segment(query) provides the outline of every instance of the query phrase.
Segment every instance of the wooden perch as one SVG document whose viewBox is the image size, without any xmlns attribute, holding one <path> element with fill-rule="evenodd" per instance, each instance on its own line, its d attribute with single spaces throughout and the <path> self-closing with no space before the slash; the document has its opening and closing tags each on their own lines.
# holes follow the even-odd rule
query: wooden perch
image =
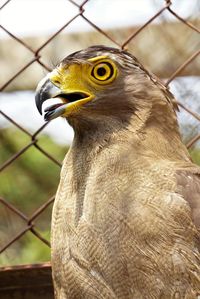
<svg viewBox="0 0 200 299">
<path fill-rule="evenodd" d="M 15 298 L 16 299 L 53 299 L 54 297 L 53 292 L 53 288 L 51 274 L 51 267 L 49 263 L 43 264 L 38 264 L 18 266 L 10 267 L 0 268 L 0 298 L 7 299 Z"/>
</svg>

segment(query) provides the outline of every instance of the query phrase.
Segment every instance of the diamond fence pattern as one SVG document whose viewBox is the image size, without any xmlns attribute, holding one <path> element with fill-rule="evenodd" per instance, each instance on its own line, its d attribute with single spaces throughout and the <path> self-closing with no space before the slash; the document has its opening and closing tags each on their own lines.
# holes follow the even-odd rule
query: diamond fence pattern
<svg viewBox="0 0 200 299">
<path fill-rule="evenodd" d="M 147 30 L 147 26 L 166 11 L 173 15 L 179 22 L 183 23 L 192 30 L 200 34 L 200 30 L 188 20 L 184 19 L 171 8 L 172 4 L 172 1 L 163 1 L 163 7 L 145 23 L 135 31 L 131 32 L 130 36 L 120 43 L 106 32 L 85 16 L 85 5 L 91 0 L 84 0 L 81 4 L 77 4 L 75 0 L 66 0 L 66 3 L 69 2 L 78 8 L 78 13 L 75 15 L 60 28 L 55 32 L 38 48 L 34 51 L 23 39 L 19 38 L 2 25 L 0 27 L 7 35 L 18 43 L 19 43 L 31 53 L 32 57 L 26 64 L 21 66 L 20 70 L 16 73 L 5 83 L 1 86 L 0 90 L 3 91 L 23 72 L 33 64 L 40 64 L 46 71 L 51 71 L 51 67 L 43 62 L 41 51 L 49 44 L 67 27 L 78 18 L 83 18 L 91 27 L 97 31 L 112 43 L 114 43 L 118 48 L 125 49 L 129 44 L 134 39 L 144 31 Z M 5 244 L 0 244 L 0 253 L 2 253 L 13 245 L 20 238 L 29 231 L 37 238 L 48 246 L 50 247 L 49 241 L 43 237 L 37 229 L 37 225 L 33 222 L 54 202 L 54 195 L 41 206 L 33 212 L 31 216 L 26 215 L 12 204 L 5 198 L 0 198 L 0 209 L 2 205 L 7 208 L 24 222 L 24 227 L 13 237 Z M 61 167 L 61 162 L 57 160 L 54 156 L 50 154 L 42 147 L 37 143 L 40 137 L 39 134 L 48 124 L 47 122 L 33 134 L 24 128 L 8 115 L 4 112 L 0 111 L 3 117 L 19 130 L 25 133 L 29 139 L 27 145 L 17 152 L 1 165 L 0 170 L 3 171 L 13 163 L 31 147 L 34 147 L 54 163 Z M 166 86 L 178 76 L 179 76 L 184 69 L 195 60 L 200 53 L 200 50 L 197 50 L 180 65 L 171 75 L 165 83 Z M 200 122 L 200 115 L 187 107 L 182 103 L 178 102 L 179 107 L 184 110 L 193 117 Z M 196 134 L 187 144 L 188 149 L 200 139 L 200 134 Z M 10 2 L 16 0 L 7 0 L 0 8 L 2 14 L 5 8 Z"/>
</svg>

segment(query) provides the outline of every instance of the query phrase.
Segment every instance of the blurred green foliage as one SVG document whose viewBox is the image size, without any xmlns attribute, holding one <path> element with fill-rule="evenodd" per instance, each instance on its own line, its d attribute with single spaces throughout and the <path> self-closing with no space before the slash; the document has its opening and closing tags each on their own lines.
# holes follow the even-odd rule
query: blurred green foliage
<svg viewBox="0 0 200 299">
<path fill-rule="evenodd" d="M 0 194 L 6 200 L 28 216 L 28 217 L 37 209 L 51 197 L 55 194 L 59 181 L 60 167 L 45 156 L 37 149 L 32 146 L 8 166 L 1 174 Z M 48 246 L 35 237 L 29 230 L 20 239 L 15 242 L 6 250 L 0 256 L 0 266 L 5 265 L 10 265 L 28 263 L 34 263 L 48 261 L 50 258 L 50 250 Z M 2 145 L 0 159 L 0 164 L 2 164 L 13 156 L 17 152 L 19 151 L 30 142 L 30 137 L 23 133 L 17 130 L 9 128 L 0 131 Z M 2 247 L 20 232 L 26 226 L 26 222 L 20 218 L 4 206 L 0 205 L 0 247 Z M 61 162 L 67 152 L 67 148 L 55 143 L 48 137 L 41 134 L 38 138 L 38 144 L 55 158 Z M 50 228 L 52 205 L 50 205 L 34 222 L 38 231 L 48 240 L 50 239 Z M 200 151 L 197 147 L 189 151 L 195 163 L 200 165 Z"/>
<path fill-rule="evenodd" d="M 194 148 L 189 151 L 191 156 L 194 163 L 200 165 L 200 149 L 196 147 Z"/>
<path fill-rule="evenodd" d="M 20 156 L 2 171 L 1 176 L 0 193 L 3 198 L 29 217 L 30 215 L 51 197 L 55 194 L 59 181 L 60 167 L 49 159 L 38 150 L 35 146 L 31 146 Z M 31 232 L 27 233 L 0 255 L 0 265 L 43 262 L 49 260 L 50 256 L 50 250 L 48 246 L 36 238 Z M 0 164 L 2 164 L 13 156 L 17 152 L 19 151 L 30 142 L 30 137 L 20 131 L 9 128 L 0 131 L 0 135 L 2 145 L 0 159 Z M 27 226 L 24 221 L 4 206 L 0 205 L 0 248 Z M 67 148 L 54 143 L 50 138 L 41 134 L 38 138 L 38 144 L 61 163 L 67 151 Z M 37 229 L 45 238 L 49 240 L 50 232 L 50 225 L 52 204 L 34 221 Z"/>
</svg>

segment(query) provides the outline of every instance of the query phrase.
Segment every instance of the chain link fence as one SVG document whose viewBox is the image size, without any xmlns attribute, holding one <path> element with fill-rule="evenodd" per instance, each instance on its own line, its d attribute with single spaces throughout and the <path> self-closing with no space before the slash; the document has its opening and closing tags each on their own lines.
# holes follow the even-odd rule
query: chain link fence
<svg viewBox="0 0 200 299">
<path fill-rule="evenodd" d="M 72 4 L 77 7 L 78 13 L 76 14 L 54 33 L 35 50 L 22 38 L 17 37 L 10 29 L 6 28 L 1 24 L 0 27 L 9 38 L 14 40 L 24 48 L 31 54 L 31 59 L 21 65 L 17 72 L 12 75 L 1 87 L 0 90 L 3 92 L 7 90 L 19 76 L 34 64 L 38 64 L 47 71 L 51 71 L 51 66 L 44 62 L 42 50 L 51 45 L 56 38 L 62 34 L 63 30 L 77 19 L 82 18 L 90 26 L 92 30 L 97 32 L 107 40 L 107 44 L 114 45 L 119 48 L 129 50 L 129 45 L 134 41 L 137 46 L 137 37 L 148 31 L 151 24 L 159 18 L 162 18 L 163 14 L 167 12 L 174 17 L 173 22 L 185 26 L 185 30 L 189 29 L 191 33 L 200 34 L 200 29 L 196 28 L 200 21 L 185 19 L 172 8 L 173 1 L 162 1 L 162 7 L 143 24 L 139 27 L 127 30 L 128 35 L 124 40 L 119 42 L 117 33 L 114 35 L 110 34 L 109 30 L 104 30 L 87 17 L 85 13 L 87 9 L 87 5 L 90 0 L 86 0 L 79 4 L 73 0 L 66 0 L 66 9 L 68 3 Z M 14 236 L 8 236 L 0 241 L 0 254 L 4 253 L 29 231 L 31 233 L 43 243 L 50 248 L 50 244 L 49 239 L 44 237 L 37 228 L 37 219 L 42 216 L 45 211 L 52 206 L 54 199 L 54 194 L 28 216 L 8 200 L 10 198 L 0 198 L 0 210 L 3 208 L 10 211 L 12 217 L 23 222 L 23 226 L 17 232 Z M 28 143 L 3 162 L 0 169 L 4 172 L 23 155 L 28 150 L 33 147 L 48 159 L 49 163 L 53 163 L 61 168 L 61 162 L 53 154 L 48 152 L 44 146 L 39 145 L 40 133 L 50 124 L 46 123 L 35 131 L 35 133 L 30 132 L 19 124 L 18 122 L 3 111 L 0 111 L 2 117 L 6 119 L 10 124 L 20 131 L 27 135 Z M 161 77 L 165 78 L 165 85 L 167 86 L 183 73 L 188 67 L 197 65 L 196 75 L 200 76 L 200 70 L 198 67 L 197 60 L 200 50 L 196 47 L 194 51 L 189 55 L 170 73 L 162 73 Z M 178 100 L 179 108 L 199 122 L 200 122 L 200 116 L 197 111 L 193 111 L 190 106 Z M 187 147 L 190 148 L 200 140 L 200 133 L 196 132 L 194 136 L 187 141 Z M 7 0 L 0 8 L 1 15 L 7 7 L 15 0 Z M 162 27 L 163 34 L 163 38 L 169 38 L 165 32 L 165 27 Z M 155 50 L 153 48 L 145 51 L 147 56 Z M 171 48 L 173 48 L 173 44 L 168 40 Z M 159 48 L 159 40 L 155 46 Z M 39 10 L 39 0 L 37 4 Z M 8 69 L 13 66 L 8 65 Z M 37 167 L 37 165 L 32 165 L 32 167 Z M 9 182 L 11 186 L 13 182 Z M 1 224 L 1 228 L 5 227 Z M 124 5 L 127 3 L 124 0 Z M 21 61 L 24 61 L 22 56 Z M 48 183 L 48 176 L 46 180 Z M 23 186 L 19 186 L 21 189 Z"/>
</svg>

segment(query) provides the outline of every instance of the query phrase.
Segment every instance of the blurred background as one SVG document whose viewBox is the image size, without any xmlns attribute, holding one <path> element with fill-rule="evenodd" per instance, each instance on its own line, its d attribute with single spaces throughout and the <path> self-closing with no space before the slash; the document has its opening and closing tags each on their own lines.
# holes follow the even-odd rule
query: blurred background
<svg viewBox="0 0 200 299">
<path fill-rule="evenodd" d="M 55 193 L 59 182 L 60 166 L 73 138 L 73 132 L 64 119 L 57 119 L 45 125 L 42 116 L 37 112 L 34 102 L 34 95 L 37 84 L 58 62 L 70 53 L 95 44 L 101 44 L 126 49 L 136 56 L 146 68 L 157 75 L 174 93 L 179 104 L 178 118 L 182 135 L 194 161 L 200 165 L 200 55 L 200 29 L 200 0 L 174 0 L 170 1 L 158 0 L 91 0 L 85 1 L 73 0 L 0 0 L 0 85 L 1 89 L 0 100 L 0 129 L 1 149 L 0 160 L 1 168 L 0 191 L 0 266 L 5 266 L 36 263 L 50 261 L 50 249 L 49 244 L 51 211 Z"/>
</svg>

